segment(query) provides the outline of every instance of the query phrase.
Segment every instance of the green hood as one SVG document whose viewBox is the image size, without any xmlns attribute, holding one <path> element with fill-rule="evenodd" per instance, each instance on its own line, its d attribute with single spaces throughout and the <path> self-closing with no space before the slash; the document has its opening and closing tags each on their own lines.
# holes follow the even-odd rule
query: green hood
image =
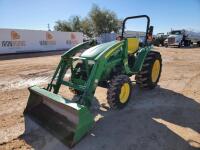
<svg viewBox="0 0 200 150">
<path fill-rule="evenodd" d="M 92 59 L 94 59 L 101 53 L 108 48 L 111 47 L 119 42 L 120 41 L 111 41 L 113 42 L 109 42 L 95 46 L 90 48 L 82 53 L 81 57 Z"/>
</svg>

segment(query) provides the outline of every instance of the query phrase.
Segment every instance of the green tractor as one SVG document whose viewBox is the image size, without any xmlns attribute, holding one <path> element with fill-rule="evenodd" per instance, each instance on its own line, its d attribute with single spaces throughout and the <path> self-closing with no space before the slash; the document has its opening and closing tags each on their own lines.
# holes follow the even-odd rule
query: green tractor
<svg viewBox="0 0 200 150">
<path fill-rule="evenodd" d="M 90 109 L 94 95 L 97 86 L 107 88 L 107 99 L 111 108 L 116 109 L 120 109 L 127 105 L 130 99 L 132 90 L 132 82 L 129 77 L 135 75 L 136 84 L 143 88 L 153 89 L 157 84 L 160 77 L 162 66 L 162 61 L 160 53 L 155 51 L 151 51 L 152 48 L 149 42 L 152 36 L 153 28 L 150 24 L 150 18 L 145 15 L 137 16 L 128 17 L 123 21 L 122 32 L 119 40 L 114 41 L 98 45 L 95 44 L 95 41 L 88 41 L 80 44 L 72 48 L 62 55 L 60 61 L 51 81 L 46 88 L 41 88 L 37 86 L 29 87 L 30 94 L 26 108 L 24 112 L 25 120 L 25 132 L 29 132 L 31 124 L 26 120 L 32 120 L 47 130 L 64 143 L 71 147 L 76 143 L 93 127 L 94 119 Z M 125 24 L 128 19 L 145 18 L 147 19 L 146 37 L 144 44 L 140 43 L 138 38 L 134 37 L 124 37 Z M 61 86 L 67 86 L 75 94 L 75 98 L 71 100 L 65 98 L 59 95 L 59 90 Z"/>
</svg>

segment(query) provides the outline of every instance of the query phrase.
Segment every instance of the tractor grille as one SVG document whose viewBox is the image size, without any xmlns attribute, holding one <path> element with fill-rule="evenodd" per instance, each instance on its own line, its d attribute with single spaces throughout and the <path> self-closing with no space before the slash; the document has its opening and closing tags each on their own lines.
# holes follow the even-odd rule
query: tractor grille
<svg viewBox="0 0 200 150">
<path fill-rule="evenodd" d="M 168 37 L 168 42 L 169 46 L 170 44 L 174 44 L 175 42 L 175 38 L 174 37 L 170 37 L 169 39 Z"/>
</svg>

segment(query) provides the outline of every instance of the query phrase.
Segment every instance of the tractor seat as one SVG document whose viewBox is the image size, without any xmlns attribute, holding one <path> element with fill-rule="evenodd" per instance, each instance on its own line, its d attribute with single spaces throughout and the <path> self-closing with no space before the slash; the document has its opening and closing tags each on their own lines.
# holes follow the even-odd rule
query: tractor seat
<svg viewBox="0 0 200 150">
<path fill-rule="evenodd" d="M 139 39 L 137 38 L 127 38 L 128 42 L 128 54 L 132 54 L 136 52 L 137 52 L 137 51 L 139 47 Z"/>
</svg>

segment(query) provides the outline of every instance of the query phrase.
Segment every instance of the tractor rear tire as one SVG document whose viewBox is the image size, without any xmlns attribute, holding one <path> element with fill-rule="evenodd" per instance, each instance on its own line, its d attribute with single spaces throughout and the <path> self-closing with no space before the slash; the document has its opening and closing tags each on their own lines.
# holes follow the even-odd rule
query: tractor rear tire
<svg viewBox="0 0 200 150">
<path fill-rule="evenodd" d="M 118 75 L 113 78 L 110 83 L 109 86 L 107 93 L 107 99 L 109 104 L 112 109 L 121 109 L 129 102 L 131 95 L 132 87 L 132 83 L 130 79 L 127 75 Z"/>
<path fill-rule="evenodd" d="M 156 87 L 160 77 L 162 69 L 162 59 L 160 53 L 155 51 L 150 51 L 145 59 L 145 60 L 142 67 L 141 71 L 135 76 L 136 83 L 142 88 L 148 89 L 152 89 Z"/>
</svg>

